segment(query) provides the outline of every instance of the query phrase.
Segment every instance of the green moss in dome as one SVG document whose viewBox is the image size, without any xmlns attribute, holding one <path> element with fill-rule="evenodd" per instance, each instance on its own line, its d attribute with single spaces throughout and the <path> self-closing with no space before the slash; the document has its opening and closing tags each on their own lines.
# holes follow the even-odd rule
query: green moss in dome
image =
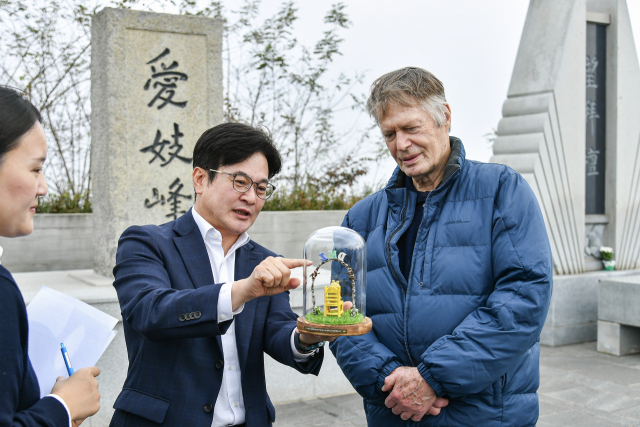
<svg viewBox="0 0 640 427">
<path fill-rule="evenodd" d="M 364 321 L 364 316 L 358 312 L 355 317 L 350 315 L 349 311 L 344 311 L 342 316 L 325 316 L 322 312 L 319 314 L 315 314 L 312 312 L 307 313 L 305 317 L 307 321 L 320 324 L 338 325 L 355 324 L 360 323 Z"/>
</svg>

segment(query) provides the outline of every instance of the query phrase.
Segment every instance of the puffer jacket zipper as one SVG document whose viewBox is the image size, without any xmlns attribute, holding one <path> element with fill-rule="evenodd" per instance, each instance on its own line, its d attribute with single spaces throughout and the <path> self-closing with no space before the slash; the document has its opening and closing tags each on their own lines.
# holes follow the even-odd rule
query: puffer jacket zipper
<svg viewBox="0 0 640 427">
<path fill-rule="evenodd" d="M 403 227 L 405 223 L 408 206 L 409 192 L 405 191 L 406 195 L 405 199 L 404 208 L 402 214 L 402 220 L 400 226 L 395 229 L 391 234 L 387 242 L 387 247 L 388 261 L 389 267 L 394 278 L 396 282 L 400 284 L 403 290 L 405 302 L 406 302 L 407 292 L 407 287 L 399 278 L 396 273 L 395 268 L 392 262 L 391 255 L 391 245 L 390 243 L 393 238 Z M 404 340 L 405 350 L 412 365 L 414 365 L 414 363 L 409 352 L 408 344 L 408 340 L 406 334 L 406 328 L 402 328 L 404 329 Z M 403 310 L 403 320 L 406 316 L 405 307 L 405 303 L 402 304 Z"/>
<path fill-rule="evenodd" d="M 403 227 L 406 220 L 406 216 L 408 207 L 409 192 L 406 190 L 406 194 L 404 206 L 402 213 L 402 219 L 400 224 L 391 234 L 387 241 L 387 245 L 388 263 L 392 274 L 397 283 L 399 283 L 403 288 L 404 293 L 406 299 L 406 294 L 407 288 L 397 275 L 391 259 L 391 248 L 390 243 L 393 238 Z"/>
<path fill-rule="evenodd" d="M 406 194 L 401 225 L 394 230 L 387 242 L 388 263 L 392 273 L 397 282 L 399 282 L 402 286 L 402 281 L 398 278 L 391 260 L 391 250 L 390 243 L 392 239 L 399 230 L 402 229 L 406 219 L 406 214 L 408 207 L 409 191 L 406 189 Z M 403 306 L 403 334 L 405 350 L 408 358 L 412 366 L 415 367 L 416 365 L 411 355 L 409 348 L 407 333 L 406 305 L 408 281 L 407 280 L 407 285 L 403 287 L 405 300 Z M 445 186 L 460 172 L 460 166 L 458 169 L 440 186 L 428 194 L 424 205 L 423 222 L 427 216 L 427 206 L 430 196 L 435 192 L 442 191 Z M 413 269 L 413 256 L 409 276 L 411 278 L 411 272 Z M 427 240 L 430 233 L 430 226 L 427 235 Z"/>
</svg>

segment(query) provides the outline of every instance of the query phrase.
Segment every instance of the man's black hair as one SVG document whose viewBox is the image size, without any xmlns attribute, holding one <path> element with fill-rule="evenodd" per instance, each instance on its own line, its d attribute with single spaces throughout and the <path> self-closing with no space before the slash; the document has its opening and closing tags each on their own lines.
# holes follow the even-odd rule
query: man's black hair
<svg viewBox="0 0 640 427">
<path fill-rule="evenodd" d="M 36 107 L 27 99 L 14 89 L 4 86 L 0 86 L 0 164 L 5 154 L 17 147 L 23 135 L 30 131 L 36 122 L 42 123 L 42 118 L 40 113 Z"/>
<path fill-rule="evenodd" d="M 200 167 L 209 173 L 209 182 L 213 181 L 216 174 L 209 169 L 218 169 L 222 166 L 226 166 L 240 163 L 258 153 L 264 154 L 268 164 L 268 177 L 271 178 L 280 172 L 282 165 L 282 159 L 270 136 L 261 130 L 245 124 L 237 123 L 225 123 L 216 126 L 204 132 L 196 143 L 193 154 L 193 167 Z"/>
</svg>

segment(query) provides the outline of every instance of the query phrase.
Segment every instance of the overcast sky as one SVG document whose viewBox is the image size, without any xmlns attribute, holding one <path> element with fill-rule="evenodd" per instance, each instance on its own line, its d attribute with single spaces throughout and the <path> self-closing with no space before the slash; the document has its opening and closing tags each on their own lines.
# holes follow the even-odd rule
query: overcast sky
<svg viewBox="0 0 640 427">
<path fill-rule="evenodd" d="M 529 0 L 406 0 L 400 1 L 378 0 L 350 0 L 344 2 L 353 25 L 346 33 L 341 57 L 333 64 L 334 70 L 349 73 L 367 71 L 367 86 L 376 78 L 385 73 L 408 65 L 426 68 L 442 80 L 452 109 L 452 134 L 462 139 L 469 158 L 488 162 L 492 153 L 484 135 L 496 127 L 501 117 L 501 109 L 506 96 L 528 7 Z M 296 25 L 296 35 L 302 42 L 313 43 L 318 37 L 322 28 L 322 17 L 333 1 L 298 1 L 300 19 Z M 640 0 L 629 0 L 628 4 L 637 47 L 640 43 Z M 274 12 L 281 3 L 276 0 L 263 0 L 264 15 Z M 379 171 L 377 179 L 388 177 L 395 164 L 391 160 Z"/>
<path fill-rule="evenodd" d="M 447 98 L 452 110 L 452 134 L 462 139 L 468 158 L 488 162 L 493 152 L 484 135 L 496 128 L 501 117 L 501 109 L 506 96 L 529 3 L 525 0 L 345 0 L 346 10 L 353 25 L 344 34 L 345 41 L 341 49 L 343 55 L 332 64 L 332 72 L 350 74 L 366 72 L 366 84 L 357 90 L 364 93 L 373 80 L 390 71 L 407 66 L 418 66 L 433 72 L 444 84 Z M 312 46 L 321 36 L 324 15 L 336 1 L 320 0 L 297 0 L 299 19 L 295 25 L 295 35 L 303 45 Z M 636 47 L 640 45 L 640 0 L 627 0 Z M 386 181 L 395 165 L 391 158 L 369 177 L 375 181 Z M 282 0 L 262 0 L 261 13 L 265 18 L 273 15 L 282 4 Z M 226 7 L 232 9 L 241 3 L 236 0 L 222 0 Z M 348 120 L 343 127 L 351 127 L 353 120 Z"/>
</svg>

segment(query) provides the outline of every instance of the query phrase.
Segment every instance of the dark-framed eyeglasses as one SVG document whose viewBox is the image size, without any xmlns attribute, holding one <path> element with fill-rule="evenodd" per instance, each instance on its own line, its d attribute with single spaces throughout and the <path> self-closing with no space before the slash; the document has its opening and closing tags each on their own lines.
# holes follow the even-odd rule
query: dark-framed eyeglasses
<svg viewBox="0 0 640 427">
<path fill-rule="evenodd" d="M 266 182 L 254 182 L 250 177 L 243 173 L 231 173 L 210 169 L 210 171 L 223 174 L 228 175 L 233 184 L 234 190 L 241 193 L 247 193 L 252 186 L 255 186 L 255 191 L 258 198 L 266 200 L 272 196 L 276 188 L 273 184 Z"/>
</svg>

